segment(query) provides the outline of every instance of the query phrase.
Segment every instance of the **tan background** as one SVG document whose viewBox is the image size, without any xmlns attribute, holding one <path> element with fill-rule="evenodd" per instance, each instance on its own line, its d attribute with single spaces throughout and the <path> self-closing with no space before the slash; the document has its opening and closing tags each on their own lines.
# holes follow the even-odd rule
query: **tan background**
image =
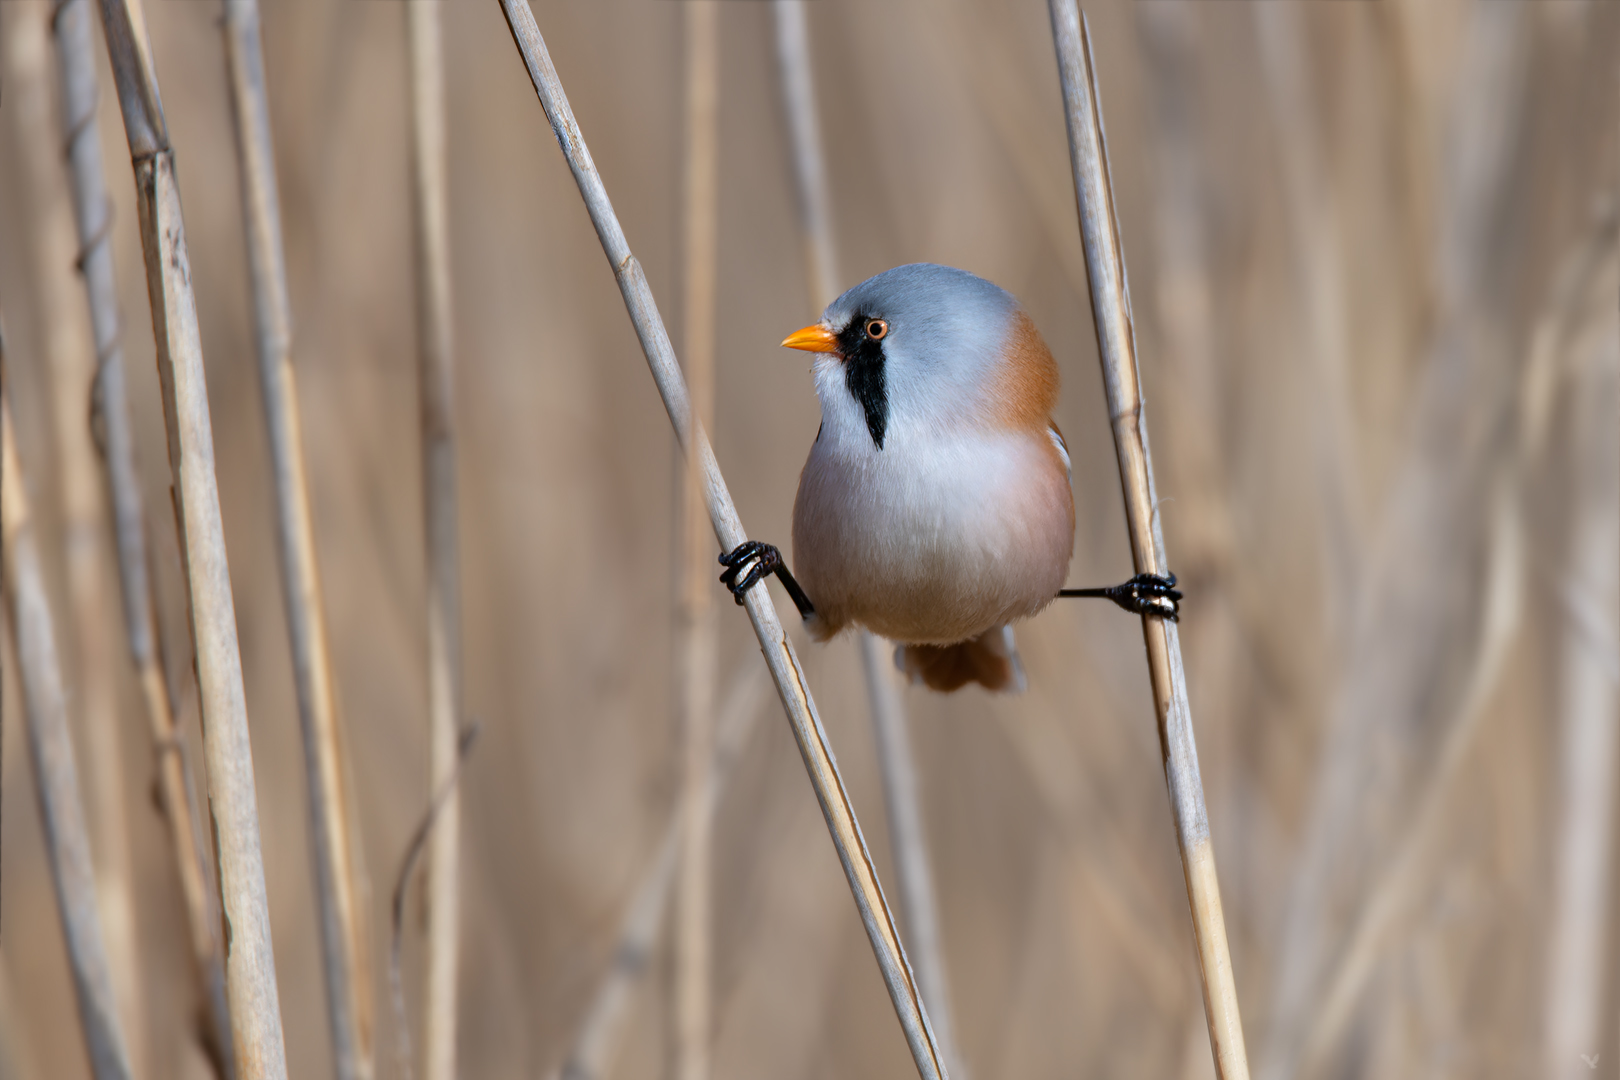
<svg viewBox="0 0 1620 1080">
<path fill-rule="evenodd" d="M 1304 1016 L 1433 792 L 1433 838 L 1394 875 L 1402 898 L 1326 1076 L 1543 1076 L 1542 1022 L 1560 830 L 1561 681 L 1572 649 L 1613 664 L 1616 598 L 1567 564 L 1574 522 L 1615 500 L 1617 75 L 1620 3 L 1433 0 L 1290 5 L 1302 92 L 1282 93 L 1259 48 L 1260 5 L 1143 0 L 1090 11 L 1142 356 L 1168 551 L 1189 592 L 1182 640 L 1249 1046 L 1257 1064 L 1288 1007 Z M 677 772 L 671 716 L 673 441 L 614 284 L 495 3 L 446 3 L 468 713 L 484 726 L 466 770 L 461 1070 L 468 1077 L 538 1076 L 560 1062 L 607 958 L 620 912 L 670 817 Z M 1032 690 L 1020 699 L 909 693 L 963 1051 L 975 1077 L 1205 1077 L 1209 1056 L 1139 637 L 1133 619 L 1099 603 L 1062 603 L 1018 631 Z M 426 792 L 425 632 L 402 6 L 382 0 L 276 0 L 265 5 L 265 43 L 319 553 L 372 883 L 374 956 L 384 957 L 387 894 Z M 1080 514 L 1072 583 L 1113 583 L 1131 572 L 1086 296 L 1049 26 L 1043 3 L 818 1 L 808 8 L 845 286 L 902 261 L 942 261 L 988 276 L 1020 297 L 1058 356 Z M 292 1076 L 330 1075 L 297 726 L 276 563 L 218 10 L 209 0 L 150 0 L 147 15 L 185 199 L 251 719 L 276 956 Z M 717 1078 L 907 1076 L 910 1062 L 786 726 L 769 702 L 718 815 Z M 768 4 L 723 3 L 718 455 L 751 535 L 786 544 L 795 480 L 819 416 L 803 359 L 775 343 L 811 318 L 777 95 Z M 664 0 L 537 3 L 535 13 L 630 240 L 677 334 L 681 4 Z M 14 1023 L 42 1078 L 87 1075 L 41 845 L 7 650 L 1 941 Z M 40 352 L 38 235 L 54 211 L 20 163 L 42 153 L 0 105 L 0 283 L 21 452 L 53 554 L 53 439 Z M 120 653 L 149 1077 L 198 1075 L 178 895 L 148 790 L 151 763 Z M 117 214 L 114 240 L 170 668 L 195 735 L 195 708 L 127 151 L 105 66 L 100 127 Z M 848 640 L 803 648 L 815 693 L 886 881 L 892 876 L 860 673 Z M 1506 485 L 1525 551 L 1511 572 L 1524 598 L 1499 657 L 1481 651 L 1495 492 Z M 662 950 L 637 998 L 615 1076 L 663 1076 L 669 959 Z M 1518 417 L 1534 327 L 1557 326 L 1548 438 L 1526 450 Z M 757 656 L 744 618 L 723 605 L 722 687 Z M 1620 994 L 1602 987 L 1599 1076 L 1617 1076 Z M 44 0 L 6 0 L 0 32 L 44 16 Z M 1290 956 L 1312 990 L 1281 1007 L 1277 995 Z M 1463 731 L 1456 772 L 1435 783 L 1448 732 Z M 380 1076 L 394 1076 L 383 1019 Z"/>
</svg>

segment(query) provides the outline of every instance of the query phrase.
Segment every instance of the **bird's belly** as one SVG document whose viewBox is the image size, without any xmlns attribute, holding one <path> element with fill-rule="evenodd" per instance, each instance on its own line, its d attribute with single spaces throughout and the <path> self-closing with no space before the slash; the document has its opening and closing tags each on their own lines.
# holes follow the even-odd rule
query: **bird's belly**
<svg viewBox="0 0 1620 1080">
<path fill-rule="evenodd" d="M 1055 596 L 1066 575 L 1073 542 L 1072 499 L 1064 469 L 1035 438 L 1018 434 L 908 452 L 897 447 L 854 458 L 812 452 L 801 480 L 794 521 L 794 567 L 821 618 L 826 635 L 857 622 L 894 641 L 949 644 L 1038 611 Z"/>
</svg>

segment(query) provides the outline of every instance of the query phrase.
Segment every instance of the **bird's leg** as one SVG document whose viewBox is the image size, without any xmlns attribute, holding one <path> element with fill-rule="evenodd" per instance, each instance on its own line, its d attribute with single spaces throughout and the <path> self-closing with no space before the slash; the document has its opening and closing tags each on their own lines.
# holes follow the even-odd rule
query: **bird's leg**
<svg viewBox="0 0 1620 1080">
<path fill-rule="evenodd" d="M 720 576 L 720 580 L 730 589 L 737 604 L 743 605 L 745 593 L 762 579 L 772 574 L 777 576 L 793 601 L 802 618 L 808 620 L 815 614 L 813 605 L 788 568 L 775 546 L 750 540 L 740 545 L 732 551 L 719 556 L 719 562 L 727 568 Z"/>
<path fill-rule="evenodd" d="M 1061 589 L 1058 597 L 1100 597 L 1109 599 L 1127 611 L 1141 615 L 1156 615 L 1171 621 L 1178 621 L 1180 600 L 1183 594 L 1175 588 L 1177 580 L 1174 574 L 1163 577 L 1152 574 L 1138 574 L 1121 585 L 1097 588 Z"/>
</svg>

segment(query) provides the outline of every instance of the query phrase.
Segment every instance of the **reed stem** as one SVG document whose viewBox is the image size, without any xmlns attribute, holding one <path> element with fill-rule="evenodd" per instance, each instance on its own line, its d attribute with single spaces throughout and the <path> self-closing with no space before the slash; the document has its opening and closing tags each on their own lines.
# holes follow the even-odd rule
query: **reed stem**
<svg viewBox="0 0 1620 1080">
<path fill-rule="evenodd" d="M 894 858 L 900 905 L 915 970 L 936 1036 L 954 1075 L 963 1080 L 967 1075 L 956 1040 L 935 887 L 921 806 L 918 778 L 901 690 L 885 644 L 863 627 L 856 636 L 866 686 Z M 804 7 L 800 0 L 775 0 L 773 6 L 780 87 L 788 126 L 800 226 L 805 240 L 811 307 L 819 314 L 839 295 L 840 276 L 818 110 L 816 106 L 811 44 Z"/>
<path fill-rule="evenodd" d="M 284 1079 L 286 1064 L 259 833 L 254 774 L 234 608 L 214 464 L 213 441 L 202 352 L 174 160 L 151 59 L 140 0 L 101 0 L 101 12 L 133 166 L 175 496 L 175 505 L 196 654 L 210 813 L 224 916 L 231 935 L 223 959 L 237 1071 L 244 1080 Z"/>
<path fill-rule="evenodd" d="M 17 8 L 7 43 L 14 79 L 14 115 L 24 139 L 37 285 L 56 436 L 56 487 L 68 590 L 65 679 L 75 689 L 71 704 L 88 777 L 86 794 L 99 908 L 113 982 L 135 1074 L 145 1073 L 145 1003 L 139 987 L 142 968 L 137 934 L 123 752 L 112 641 L 106 605 L 108 589 L 103 546 L 107 530 L 90 419 L 94 374 L 94 351 L 74 274 L 76 240 L 69 195 L 52 111 L 48 7 L 31 5 Z"/>
<path fill-rule="evenodd" d="M 0 351 L 0 530 L 3 534 L 5 593 L 21 687 L 36 789 L 47 854 L 91 1071 L 96 1080 L 131 1080 L 129 1053 L 120 1021 L 100 920 L 90 848 L 67 717 L 67 702 L 38 551 L 16 449 L 8 393 L 4 387 L 4 357 Z"/>
<path fill-rule="evenodd" d="M 257 356 L 275 499 L 278 552 L 304 752 L 311 846 L 332 1047 L 338 1080 L 368 1080 L 374 1073 L 374 1020 L 364 884 L 355 812 L 330 656 L 303 450 L 295 371 L 291 362 L 291 319 L 257 0 L 224 0 L 225 53 L 242 187 L 244 226 L 255 315 Z"/>
<path fill-rule="evenodd" d="M 1048 0 L 1061 80 L 1080 221 L 1106 396 L 1118 459 L 1135 572 L 1166 575 L 1168 567 L 1158 516 L 1123 252 L 1108 166 L 1105 135 L 1087 26 L 1074 0 Z M 1204 1000 L 1216 1071 L 1221 1080 L 1247 1080 L 1249 1073 L 1176 625 L 1146 614 L 1142 620 L 1163 761 L 1189 897 Z"/>
<path fill-rule="evenodd" d="M 219 911 L 210 868 L 204 852 L 193 788 L 164 668 L 146 545 L 145 510 L 135 455 L 133 426 L 126 391 L 116 277 L 111 242 L 111 203 L 107 192 L 96 111 L 99 92 L 91 25 L 91 0 L 60 0 L 52 18 L 62 85 L 62 126 L 80 248 L 78 260 L 87 297 L 96 358 L 92 407 L 99 424 L 107 496 L 114 532 L 126 640 L 139 686 L 157 773 L 159 799 L 186 913 L 189 950 L 205 1003 L 202 1042 L 222 1080 L 235 1080 L 235 1059 L 226 994 Z"/>
<path fill-rule="evenodd" d="M 433 0 L 411 0 L 406 4 L 409 56 L 420 388 L 427 574 L 430 753 L 428 788 L 430 796 L 453 783 L 459 760 L 461 696 L 461 608 L 457 498 L 451 274 L 448 225 L 448 177 L 440 4 Z M 426 1080 L 454 1080 L 457 1054 L 456 1008 L 459 947 L 459 791 L 452 785 L 438 812 L 429 843 L 427 874 L 427 955 L 423 1010 L 423 1074 Z"/>
<path fill-rule="evenodd" d="M 713 755 L 715 693 L 718 662 L 718 614 L 714 601 L 713 543 L 706 519 L 702 478 L 690 462 L 683 462 L 680 543 L 681 580 L 677 633 L 680 681 L 679 722 L 682 756 L 681 836 L 675 911 L 674 1046 L 676 1080 L 708 1080 L 713 1022 L 712 891 L 712 800 L 708 796 Z M 718 216 L 719 8 L 716 0 L 690 0 L 684 5 L 685 43 L 684 314 L 684 369 L 697 422 L 708 426 L 714 416 Z"/>
<path fill-rule="evenodd" d="M 562 1080 L 602 1080 L 607 1076 L 621 1036 L 632 989 L 642 976 L 655 949 L 672 893 L 686 818 L 676 814 L 669 825 L 624 914 L 611 955 L 611 963 L 591 999 L 571 1049 L 558 1074 Z M 751 663 L 738 673 L 716 715 L 712 758 L 702 794 L 704 815 L 711 821 L 760 710 L 766 685 L 765 672 Z"/>
<path fill-rule="evenodd" d="M 685 454 L 702 472 L 709 515 L 722 550 L 732 551 L 747 538 L 701 423 L 694 423 L 688 393 L 667 333 L 639 263 L 633 255 L 592 160 L 526 0 L 501 0 L 503 12 L 555 135 L 565 155 L 609 261 L 665 407 Z M 745 593 L 745 606 L 775 682 L 892 1001 L 921 1077 L 929 1080 L 949 1075 L 859 826 L 796 657 L 766 589 L 754 588 Z"/>
</svg>

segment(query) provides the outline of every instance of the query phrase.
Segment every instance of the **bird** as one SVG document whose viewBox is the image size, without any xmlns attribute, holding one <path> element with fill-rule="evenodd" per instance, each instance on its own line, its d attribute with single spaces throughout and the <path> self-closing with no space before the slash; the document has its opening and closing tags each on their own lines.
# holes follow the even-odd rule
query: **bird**
<svg viewBox="0 0 1620 1080">
<path fill-rule="evenodd" d="M 781 345 L 814 354 L 811 371 L 823 418 L 800 478 L 791 525 L 795 575 L 775 546 L 751 540 L 720 556 L 722 579 L 740 604 L 749 588 L 774 573 L 790 594 L 814 640 L 825 641 L 856 625 L 896 642 L 895 665 L 913 682 L 947 693 L 975 683 L 990 691 L 1019 692 L 1027 686 L 1011 624 L 1036 615 L 1061 595 L 1108 597 L 1129 610 L 1175 618 L 1180 598 L 1173 576 L 1138 575 L 1119 587 L 1064 590 L 1076 532 L 1071 460 L 1063 435 L 1052 418 L 1059 394 L 1059 367 L 1031 318 L 1008 291 L 965 270 L 919 262 L 893 268 L 863 281 L 832 301 L 818 321 L 789 335 Z"/>
</svg>

